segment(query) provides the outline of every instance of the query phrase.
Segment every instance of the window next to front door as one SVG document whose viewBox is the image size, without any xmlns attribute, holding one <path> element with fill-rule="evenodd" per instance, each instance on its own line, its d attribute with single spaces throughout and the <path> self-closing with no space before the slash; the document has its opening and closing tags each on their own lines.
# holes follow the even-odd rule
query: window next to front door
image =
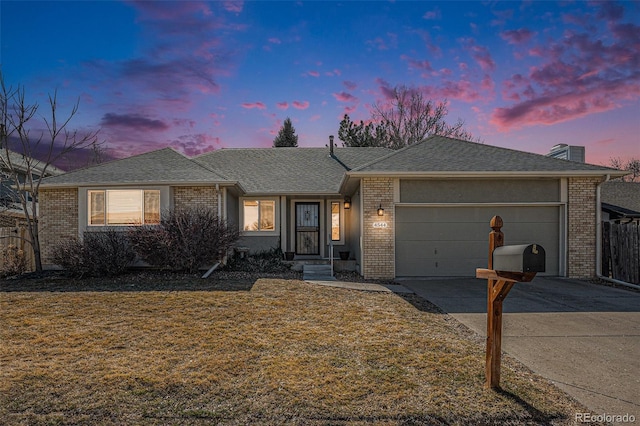
<svg viewBox="0 0 640 426">
<path fill-rule="evenodd" d="M 341 201 L 331 201 L 328 205 L 328 212 L 330 219 L 330 236 L 331 242 L 335 245 L 345 245 L 345 212 L 344 207 Z"/>
<path fill-rule="evenodd" d="M 276 200 L 272 199 L 242 199 L 241 221 L 242 231 L 247 235 L 262 233 L 261 234 L 267 233 L 271 234 L 277 231 Z"/>
</svg>

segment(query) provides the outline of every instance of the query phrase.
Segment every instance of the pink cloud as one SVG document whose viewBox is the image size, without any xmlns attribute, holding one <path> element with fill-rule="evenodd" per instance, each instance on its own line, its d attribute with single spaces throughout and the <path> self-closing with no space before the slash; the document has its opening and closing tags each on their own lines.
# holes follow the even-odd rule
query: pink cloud
<svg viewBox="0 0 640 426">
<path fill-rule="evenodd" d="M 459 80 L 445 81 L 442 86 L 437 88 L 433 87 L 425 88 L 422 90 L 432 97 L 438 99 L 453 99 L 468 102 L 475 102 L 484 98 L 478 90 L 477 91 L 478 84 L 469 80 L 457 79 Z"/>
<path fill-rule="evenodd" d="M 486 73 L 482 80 L 480 86 L 481 88 L 484 92 L 493 93 L 495 89 L 495 84 L 492 78 L 487 74 Z"/>
<path fill-rule="evenodd" d="M 535 33 L 525 28 L 521 28 L 523 29 L 503 31 L 500 34 L 501 37 L 510 44 L 520 44 L 528 42 L 533 37 Z"/>
<path fill-rule="evenodd" d="M 314 71 L 309 71 L 308 70 L 307 75 L 314 77 L 319 77 L 320 75 L 321 74 L 317 71 L 313 70 Z"/>
<path fill-rule="evenodd" d="M 561 95 L 549 96 L 541 96 L 517 104 L 509 108 L 496 108 L 493 112 L 490 122 L 496 126 L 500 131 L 507 131 L 512 128 L 518 128 L 535 125 L 550 125 L 567 121 L 592 114 L 607 111 L 618 107 L 618 103 L 614 99 L 631 95 L 627 93 L 618 93 L 616 97 L 609 93 L 565 93 Z M 634 87 L 632 95 L 636 97 L 640 96 L 640 88 Z"/>
<path fill-rule="evenodd" d="M 283 110 L 289 109 L 288 108 L 289 106 L 287 102 L 285 101 L 277 103 L 277 108 Z"/>
<path fill-rule="evenodd" d="M 426 60 L 419 60 L 413 59 L 406 55 L 401 55 L 401 59 L 408 63 L 409 67 L 409 68 L 414 69 L 420 70 L 429 71 L 432 69 L 430 62 Z"/>
<path fill-rule="evenodd" d="M 281 44 L 281 40 L 278 38 L 273 37 L 268 39 L 268 42 L 274 44 Z"/>
<path fill-rule="evenodd" d="M 339 101 L 342 102 L 353 102 L 357 101 L 357 98 L 351 94 L 346 92 L 342 92 L 338 93 L 333 93 L 334 98 Z"/>
<path fill-rule="evenodd" d="M 372 40 L 368 40 L 366 43 L 371 46 L 378 50 L 389 50 L 397 47 L 397 42 L 398 36 L 394 33 L 389 33 L 385 34 L 386 37 L 381 36 L 377 37 Z"/>
<path fill-rule="evenodd" d="M 242 1 L 226 1 L 222 2 L 224 9 L 229 12 L 239 13 L 243 11 L 244 2 Z"/>
<path fill-rule="evenodd" d="M 292 104 L 293 107 L 300 110 L 304 110 L 308 108 L 309 106 L 309 102 L 307 101 L 293 101 Z"/>
<path fill-rule="evenodd" d="M 309 121 L 314 122 L 320 120 L 322 118 L 321 115 L 317 114 L 312 116 L 309 119 Z"/>
<path fill-rule="evenodd" d="M 428 20 L 437 20 L 441 19 L 441 11 L 437 6 L 434 10 L 425 12 L 424 16 L 423 14 L 423 19 Z"/>
<path fill-rule="evenodd" d="M 266 107 L 264 103 L 260 102 L 256 102 L 252 103 L 243 103 L 242 106 L 243 108 L 248 109 L 254 109 L 254 108 L 262 110 L 266 109 Z"/>
<path fill-rule="evenodd" d="M 482 70 L 486 72 L 495 70 L 496 65 L 491 56 L 489 49 L 483 46 L 477 44 L 473 38 L 464 38 L 460 40 L 461 42 L 470 53 L 472 57 L 481 68 Z"/>
<path fill-rule="evenodd" d="M 390 100 L 394 98 L 395 96 L 394 90 L 389 83 L 381 78 L 377 78 L 376 81 L 379 85 L 379 89 L 382 95 L 386 100 Z"/>
<path fill-rule="evenodd" d="M 604 38 L 587 29 L 581 33 L 574 30 L 566 30 L 563 38 L 535 48 L 543 62 L 530 68 L 527 76 L 517 74 L 503 83 L 502 97 L 515 103 L 494 110 L 491 122 L 502 131 L 534 125 L 550 125 L 617 108 L 626 101 L 632 102 L 640 98 L 640 76 L 637 59 L 640 55 L 640 26 L 633 24 L 623 24 L 609 23 L 612 37 Z M 596 13 L 613 22 L 622 16 L 619 8 L 606 5 Z"/>
<path fill-rule="evenodd" d="M 352 81 L 343 81 L 343 85 L 349 90 L 355 90 L 357 87 L 357 83 L 356 83 Z"/>
<path fill-rule="evenodd" d="M 221 147 L 221 138 L 202 133 L 198 134 L 194 134 L 182 135 L 171 141 L 170 146 L 190 157 L 200 155 L 213 150 L 217 147 Z"/>
</svg>

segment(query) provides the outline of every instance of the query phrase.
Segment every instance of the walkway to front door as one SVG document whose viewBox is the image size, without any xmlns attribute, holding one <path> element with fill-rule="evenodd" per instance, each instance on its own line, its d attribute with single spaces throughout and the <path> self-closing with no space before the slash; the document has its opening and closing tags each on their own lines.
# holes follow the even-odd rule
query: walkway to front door
<svg viewBox="0 0 640 426">
<path fill-rule="evenodd" d="M 296 237 L 296 255 L 319 255 L 319 240 L 320 232 L 319 221 L 320 203 L 316 202 L 312 203 L 307 202 L 295 203 L 295 221 L 296 225 L 295 229 Z"/>
</svg>

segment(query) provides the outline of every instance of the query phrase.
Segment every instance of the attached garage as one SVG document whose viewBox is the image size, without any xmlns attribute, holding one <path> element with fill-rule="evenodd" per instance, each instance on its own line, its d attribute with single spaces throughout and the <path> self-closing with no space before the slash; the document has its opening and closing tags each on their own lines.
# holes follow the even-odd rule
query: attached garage
<svg viewBox="0 0 640 426">
<path fill-rule="evenodd" d="M 434 276 L 474 276 L 476 267 L 487 267 L 489 223 L 493 216 L 500 215 L 504 221 L 505 244 L 517 244 L 536 243 L 544 247 L 547 255 L 546 264 L 547 275 L 563 275 L 563 266 L 561 262 L 564 206 L 562 200 L 562 181 L 558 179 L 477 179 L 473 180 L 403 179 L 399 183 L 399 202 L 395 208 L 395 247 L 396 277 Z"/>
<path fill-rule="evenodd" d="M 558 206 L 524 206 L 494 205 L 490 206 L 396 206 L 396 276 L 403 277 L 430 276 L 474 276 L 476 267 L 487 267 L 489 223 L 494 214 L 501 216 L 504 221 L 505 244 L 515 244 L 538 243 L 545 248 L 547 257 L 546 262 L 546 275 L 560 275 L 561 215 L 562 208 Z"/>
<path fill-rule="evenodd" d="M 600 185 L 603 181 L 625 174 L 609 168 L 554 158 L 536 154 L 433 135 L 421 141 L 387 155 L 373 162 L 347 172 L 342 188 L 346 196 L 359 195 L 360 265 L 364 278 L 389 279 L 394 277 L 443 276 L 475 276 L 475 268 L 487 266 L 489 225 L 491 217 L 499 214 L 503 219 L 506 244 L 539 243 L 546 249 L 546 274 L 576 278 L 594 277 L 598 272 L 600 235 L 598 222 Z"/>
</svg>

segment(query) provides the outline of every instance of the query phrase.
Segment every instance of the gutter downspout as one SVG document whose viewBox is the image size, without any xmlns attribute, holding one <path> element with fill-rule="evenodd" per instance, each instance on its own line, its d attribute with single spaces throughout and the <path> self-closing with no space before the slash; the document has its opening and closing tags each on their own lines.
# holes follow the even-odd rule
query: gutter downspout
<svg viewBox="0 0 640 426">
<path fill-rule="evenodd" d="M 222 218 L 222 195 L 220 191 L 220 185 L 216 183 L 215 185 L 215 189 L 217 197 L 217 214 L 218 218 Z"/>
<path fill-rule="evenodd" d="M 606 277 L 601 274 L 602 268 L 602 234 L 601 191 L 601 186 L 610 180 L 610 175 L 606 174 L 606 179 L 597 185 L 596 190 L 596 220 L 597 224 L 596 233 L 596 277 L 602 280 L 635 289 L 640 289 L 640 285 L 633 284 L 607 277 Z"/>
</svg>

